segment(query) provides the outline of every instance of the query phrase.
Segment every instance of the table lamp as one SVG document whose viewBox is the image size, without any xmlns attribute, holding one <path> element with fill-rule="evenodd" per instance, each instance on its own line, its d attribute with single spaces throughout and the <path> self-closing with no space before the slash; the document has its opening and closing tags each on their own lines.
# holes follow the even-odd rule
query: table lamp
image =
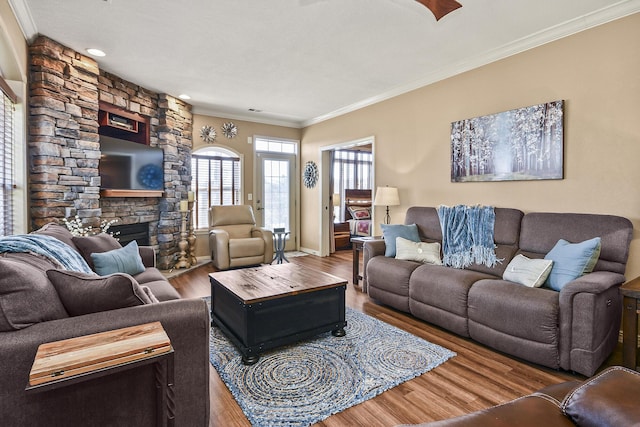
<svg viewBox="0 0 640 427">
<path fill-rule="evenodd" d="M 390 222 L 389 206 L 395 206 L 400 205 L 398 190 L 396 187 L 384 186 L 386 187 L 377 187 L 374 203 L 375 206 L 386 206 L 385 224 L 389 224 Z"/>
</svg>

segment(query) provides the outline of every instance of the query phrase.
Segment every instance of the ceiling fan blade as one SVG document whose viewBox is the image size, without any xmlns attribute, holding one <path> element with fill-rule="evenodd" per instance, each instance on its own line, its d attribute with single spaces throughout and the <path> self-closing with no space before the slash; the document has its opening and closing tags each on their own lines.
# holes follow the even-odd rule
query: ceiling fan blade
<svg viewBox="0 0 640 427">
<path fill-rule="evenodd" d="M 461 7 L 461 4 L 454 0 L 415 0 L 422 4 L 430 10 L 434 15 L 437 21 L 449 13 Z"/>
</svg>

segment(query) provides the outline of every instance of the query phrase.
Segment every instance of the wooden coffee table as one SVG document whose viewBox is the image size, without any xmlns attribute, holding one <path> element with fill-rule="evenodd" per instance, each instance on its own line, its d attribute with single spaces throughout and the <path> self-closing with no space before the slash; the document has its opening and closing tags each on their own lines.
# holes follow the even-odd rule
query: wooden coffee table
<svg viewBox="0 0 640 427">
<path fill-rule="evenodd" d="M 285 345 L 329 331 L 335 336 L 345 336 L 345 292 L 347 281 L 332 275 L 293 264 L 279 264 L 210 273 L 211 293 L 211 308 L 212 324 L 218 325 L 225 334 L 238 348 L 242 356 L 243 363 L 252 364 L 258 361 L 260 353 L 273 348 Z"/>
</svg>

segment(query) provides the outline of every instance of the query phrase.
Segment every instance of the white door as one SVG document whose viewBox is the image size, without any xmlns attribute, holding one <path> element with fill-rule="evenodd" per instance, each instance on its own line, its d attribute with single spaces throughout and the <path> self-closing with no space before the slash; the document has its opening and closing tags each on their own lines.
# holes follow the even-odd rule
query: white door
<svg viewBox="0 0 640 427">
<path fill-rule="evenodd" d="M 261 226 L 271 230 L 278 228 L 284 228 L 289 234 L 285 247 L 285 251 L 295 250 L 297 240 L 295 218 L 295 154 L 262 152 L 256 154 L 256 174 L 257 180 L 255 200 L 256 220 Z"/>
</svg>

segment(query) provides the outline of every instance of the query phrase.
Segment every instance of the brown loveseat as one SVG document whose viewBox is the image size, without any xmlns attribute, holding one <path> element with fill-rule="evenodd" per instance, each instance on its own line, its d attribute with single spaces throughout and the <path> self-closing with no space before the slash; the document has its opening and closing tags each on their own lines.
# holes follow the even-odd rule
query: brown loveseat
<svg viewBox="0 0 640 427">
<path fill-rule="evenodd" d="M 640 394 L 640 373 L 617 366 L 607 369 L 595 376 L 582 382 L 572 381 L 550 386 L 532 394 L 500 405 L 451 419 L 415 425 L 417 427 L 456 427 L 473 426 L 496 427 L 536 427 L 576 426 L 627 427 L 640 425 L 640 406 L 637 399 Z"/>
<path fill-rule="evenodd" d="M 156 426 L 156 408 L 155 375 L 153 364 L 49 391 L 34 393 L 25 392 L 33 359 L 39 344 L 156 321 L 161 323 L 168 335 L 175 351 L 175 379 L 174 394 L 175 420 L 177 426 L 207 426 L 209 417 L 209 316 L 206 304 L 202 299 L 181 299 L 173 287 L 154 266 L 153 249 L 140 247 L 146 267 L 143 272 L 134 276 L 141 285 L 146 285 L 160 302 L 143 305 L 139 302 L 132 306 L 130 299 L 122 303 L 126 307 L 72 316 L 68 312 L 81 306 L 90 311 L 93 307 L 116 302 L 113 295 L 106 295 L 104 300 L 96 301 L 90 297 L 78 296 L 74 307 L 63 305 L 61 297 L 47 275 L 47 271 L 59 268 L 55 263 L 42 256 L 28 253 L 0 253 L 0 339 L 0 365 L 3 371 L 0 386 L 0 424 L 10 426 Z M 54 237 L 78 251 L 70 233 L 63 226 L 49 224 L 35 233 Z M 60 274 L 68 275 L 68 282 L 63 275 L 62 285 L 70 285 L 75 273 L 60 270 Z M 101 280 L 96 279 L 85 286 L 102 286 Z M 14 294 L 6 294 L 9 287 Z"/>
<path fill-rule="evenodd" d="M 497 257 L 504 260 L 491 268 L 475 263 L 465 270 L 386 257 L 384 241 L 367 241 L 364 246 L 365 279 L 363 287 L 372 298 L 424 320 L 504 352 L 541 365 L 573 371 L 590 376 L 613 351 L 619 337 L 622 301 L 618 287 L 625 281 L 624 275 L 633 228 L 629 219 L 608 215 L 557 213 L 524 213 L 516 209 L 496 208 L 494 235 Z M 581 242 L 596 237 L 601 237 L 601 252 L 594 271 L 568 283 L 560 292 L 545 287 L 533 288 L 519 285 L 502 279 L 506 266 L 518 253 L 533 258 L 543 258 L 561 238 L 571 242 Z M 431 207 L 411 207 L 406 214 L 405 224 L 417 224 L 420 240 L 428 242 L 442 242 L 442 233 L 437 210 Z"/>
</svg>

